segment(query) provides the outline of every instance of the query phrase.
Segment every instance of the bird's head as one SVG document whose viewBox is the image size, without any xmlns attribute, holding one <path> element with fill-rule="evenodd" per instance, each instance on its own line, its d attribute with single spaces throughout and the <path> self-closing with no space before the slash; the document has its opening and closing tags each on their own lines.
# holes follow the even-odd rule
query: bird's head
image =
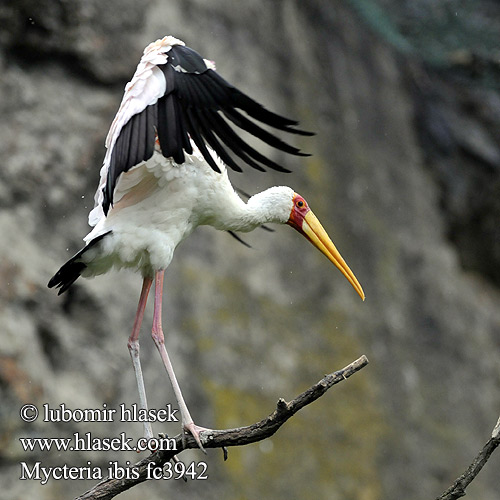
<svg viewBox="0 0 500 500">
<path fill-rule="evenodd" d="M 286 223 L 291 226 L 304 236 L 330 260 L 341 272 L 350 283 L 362 299 L 365 300 L 365 294 L 359 282 L 349 267 L 346 263 L 317 218 L 311 210 L 306 200 L 300 195 L 293 191 L 291 209 L 288 220 Z"/>
<path fill-rule="evenodd" d="M 249 198 L 248 205 L 251 209 L 248 213 L 258 214 L 258 217 L 251 217 L 251 223 L 245 230 L 250 230 L 259 225 L 271 222 L 287 224 L 291 226 L 304 236 L 334 264 L 351 284 L 364 301 L 365 296 L 362 288 L 355 276 L 344 260 L 304 198 L 289 187 L 280 186 L 270 188 Z"/>
</svg>

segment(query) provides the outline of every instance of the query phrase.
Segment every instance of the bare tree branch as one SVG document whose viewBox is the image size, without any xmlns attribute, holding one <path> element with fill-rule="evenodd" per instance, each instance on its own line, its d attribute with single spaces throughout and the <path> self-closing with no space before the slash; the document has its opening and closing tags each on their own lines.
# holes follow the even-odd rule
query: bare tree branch
<svg viewBox="0 0 500 500">
<path fill-rule="evenodd" d="M 327 375 L 314 385 L 288 403 L 282 398 L 278 401 L 276 410 L 261 421 L 249 426 L 232 429 L 207 431 L 202 437 L 204 448 L 221 448 L 231 446 L 239 446 L 260 441 L 274 434 L 284 423 L 305 406 L 315 401 L 334 385 L 345 380 L 368 364 L 368 359 L 364 355 L 339 371 Z M 137 471 L 136 478 L 132 479 L 114 479 L 108 477 L 80 496 L 75 500 L 109 500 L 124 491 L 148 479 L 148 464 L 154 463 L 156 467 L 162 467 L 175 456 L 185 449 L 198 447 L 192 436 L 187 436 L 183 445 L 182 435 L 175 436 L 176 444 L 175 450 L 167 451 L 159 451 L 140 461 L 132 467 Z"/>
<path fill-rule="evenodd" d="M 475 478 L 486 463 L 495 449 L 499 446 L 500 442 L 500 418 L 499 418 L 490 438 L 467 469 L 442 495 L 437 498 L 437 500 L 454 500 L 462 497 L 466 495 L 465 489 Z"/>
</svg>

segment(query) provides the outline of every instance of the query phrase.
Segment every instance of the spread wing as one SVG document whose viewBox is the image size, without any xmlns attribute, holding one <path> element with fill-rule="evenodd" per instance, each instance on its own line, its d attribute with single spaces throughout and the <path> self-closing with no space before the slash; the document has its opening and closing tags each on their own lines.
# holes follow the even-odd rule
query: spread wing
<svg viewBox="0 0 500 500">
<path fill-rule="evenodd" d="M 219 169 L 210 152 L 210 148 L 232 169 L 242 171 L 234 157 L 259 170 L 271 169 L 286 172 L 289 171 L 260 153 L 241 138 L 234 130 L 234 126 L 247 132 L 275 148 L 294 155 L 307 156 L 299 150 L 262 128 L 261 124 L 295 134 L 308 135 L 312 133 L 295 128 L 297 122 L 271 112 L 226 81 L 213 69 L 213 65 L 174 37 L 166 37 L 147 47 L 132 80 L 127 84 L 122 102 L 110 129 L 106 142 L 107 151 L 101 173 L 101 179 L 96 196 L 96 207 L 89 216 L 90 225 L 95 225 L 102 215 L 107 213 L 113 202 L 113 193 L 119 176 L 141 162 L 149 159 L 153 154 L 157 139 L 162 154 L 180 164 L 185 161 L 185 154 L 193 154 L 193 142 L 206 161 L 215 171 Z"/>
</svg>

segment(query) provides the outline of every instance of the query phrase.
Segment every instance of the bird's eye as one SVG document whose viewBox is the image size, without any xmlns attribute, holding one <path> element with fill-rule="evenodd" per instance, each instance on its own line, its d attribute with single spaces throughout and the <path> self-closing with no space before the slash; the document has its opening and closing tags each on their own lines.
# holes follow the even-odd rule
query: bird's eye
<svg viewBox="0 0 500 500">
<path fill-rule="evenodd" d="M 303 200 L 299 200 L 296 202 L 296 206 L 299 208 L 302 208 L 304 206 L 304 202 Z"/>
</svg>

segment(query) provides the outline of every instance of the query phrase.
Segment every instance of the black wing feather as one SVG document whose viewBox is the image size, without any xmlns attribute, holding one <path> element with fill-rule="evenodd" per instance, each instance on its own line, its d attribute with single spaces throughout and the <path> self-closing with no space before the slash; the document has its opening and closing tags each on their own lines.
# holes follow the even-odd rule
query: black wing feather
<svg viewBox="0 0 500 500">
<path fill-rule="evenodd" d="M 219 87 L 220 90 L 230 102 L 232 106 L 243 110 L 251 117 L 275 128 L 296 134 L 309 136 L 314 135 L 314 133 L 290 127 L 292 127 L 298 124 L 298 122 L 287 118 L 268 110 L 263 106 L 245 94 L 229 83 L 213 70 L 207 72 L 212 83 Z"/>
<path fill-rule="evenodd" d="M 136 165 L 139 161 L 139 144 L 141 139 L 140 134 L 139 125 L 135 115 L 131 119 L 129 123 L 126 124 L 127 127 L 130 122 L 131 125 L 131 130 L 129 148 L 129 157 L 131 162 L 134 160 Z"/>
<path fill-rule="evenodd" d="M 210 153 L 207 148 L 204 140 L 199 131 L 200 127 L 193 110 L 189 107 L 185 108 L 187 120 L 188 129 L 193 140 L 199 149 L 202 154 L 204 158 L 214 171 L 220 173 L 220 170 L 218 166 Z"/>
<path fill-rule="evenodd" d="M 193 49 L 180 45 L 174 45 L 168 54 L 169 56 L 169 62 L 173 67 L 180 66 L 186 73 L 204 73 L 207 69 L 206 65 L 201 55 Z"/>
<path fill-rule="evenodd" d="M 191 139 L 196 145 L 207 162 L 215 171 L 221 172 L 207 145 L 232 169 L 241 171 L 241 167 L 233 158 L 232 153 L 253 168 L 264 171 L 264 166 L 283 172 L 289 171 L 253 148 L 237 134 L 229 123 L 247 132 L 276 149 L 298 156 L 308 156 L 261 127 L 260 123 L 291 134 L 314 135 L 310 132 L 296 128 L 297 122 L 270 111 L 226 81 L 213 70 L 208 68 L 200 55 L 190 48 L 176 44 L 169 50 L 167 63 L 157 66 L 163 72 L 166 82 L 166 93 L 156 102 L 135 115 L 123 126 L 113 147 L 104 192 L 103 210 L 106 215 L 113 201 L 113 192 L 120 174 L 129 170 L 140 162 L 152 157 L 157 136 L 163 156 L 182 164 L 185 160 L 185 153 L 193 154 Z"/>
<path fill-rule="evenodd" d="M 240 128 L 246 131 L 275 148 L 296 156 L 310 156 L 307 154 L 301 153 L 299 149 L 289 145 L 277 137 L 271 134 L 263 129 L 234 109 L 223 109 L 223 114 L 230 120 Z"/>
<path fill-rule="evenodd" d="M 197 121 L 200 127 L 200 130 L 204 138 L 211 148 L 218 153 L 223 162 L 235 171 L 242 172 L 241 168 L 233 159 L 227 152 L 220 142 L 215 136 L 210 128 L 210 123 L 205 117 L 202 110 L 193 110 L 197 117 Z"/>
<path fill-rule="evenodd" d="M 178 135 L 177 133 L 178 121 L 175 115 L 174 104 L 174 100 L 172 94 L 169 94 L 162 97 L 158 100 L 158 122 L 163 125 L 157 128 L 157 134 L 160 145 L 164 155 L 167 157 L 174 157 L 175 161 L 182 163 L 184 160 L 184 156 L 181 148 L 177 141 Z"/>
<path fill-rule="evenodd" d="M 224 137 L 223 141 L 231 150 L 248 164 L 261 171 L 266 171 L 263 167 L 252 161 L 251 158 L 275 170 L 287 173 L 291 172 L 290 171 L 258 152 L 239 137 L 227 123 L 216 113 L 212 113 L 211 118 L 214 130 L 219 137 Z"/>
<path fill-rule="evenodd" d="M 235 232 L 231 231 L 227 231 L 232 237 L 242 244 L 248 248 L 252 248 L 251 245 L 246 242 L 238 235 Z"/>
<path fill-rule="evenodd" d="M 144 158 L 136 160 L 135 165 L 141 161 L 145 159 L 149 159 L 153 154 L 156 134 L 157 112 L 157 104 L 149 106 L 145 109 L 147 118 L 146 131 L 145 152 Z"/>
</svg>

